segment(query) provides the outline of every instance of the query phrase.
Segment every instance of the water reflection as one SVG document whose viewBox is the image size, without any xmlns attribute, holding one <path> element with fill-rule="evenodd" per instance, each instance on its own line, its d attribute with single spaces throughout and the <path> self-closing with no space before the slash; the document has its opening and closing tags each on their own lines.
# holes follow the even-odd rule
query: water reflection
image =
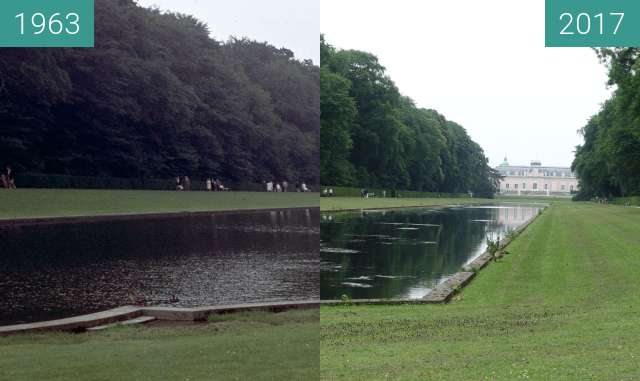
<svg viewBox="0 0 640 381">
<path fill-rule="evenodd" d="M 339 299 L 343 294 L 355 299 L 368 298 L 421 298 L 443 279 L 460 270 L 463 265 L 471 261 L 486 250 L 486 237 L 504 237 L 509 229 L 514 229 L 536 214 L 542 206 L 536 205 L 490 205 L 473 207 L 452 207 L 444 209 L 417 208 L 389 211 L 365 211 L 353 213 L 323 214 L 321 222 L 321 299 Z"/>
<path fill-rule="evenodd" d="M 313 299 L 319 297 L 319 262 L 318 253 L 319 231 L 319 209 L 284 210 L 230 214 L 220 214 L 110 222 L 38 226 L 0 227 L 0 324 L 36 321 L 93 312 L 130 303 L 131 294 L 153 305 L 195 306 L 244 302 Z"/>
</svg>

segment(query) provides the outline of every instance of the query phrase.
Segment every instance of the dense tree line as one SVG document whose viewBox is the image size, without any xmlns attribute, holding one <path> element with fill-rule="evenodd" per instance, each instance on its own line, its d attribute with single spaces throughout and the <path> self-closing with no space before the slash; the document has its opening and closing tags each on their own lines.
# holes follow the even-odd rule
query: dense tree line
<svg viewBox="0 0 640 381">
<path fill-rule="evenodd" d="M 0 49 L 0 159 L 21 171 L 82 175 L 133 177 L 158 177 L 180 175 L 221 177 L 233 181 L 260 181 L 266 179 L 288 179 L 319 183 L 319 68 L 309 61 L 296 60 L 291 51 L 244 39 L 220 42 L 211 38 L 208 26 L 191 16 L 141 8 L 132 0 L 95 0 L 95 49 Z"/>
<path fill-rule="evenodd" d="M 614 49 L 597 49 L 600 60 L 609 68 L 609 85 L 617 87 L 612 98 L 605 103 L 599 113 L 593 116 L 580 131 L 585 142 L 577 148 L 572 168 L 579 178 L 580 186 L 578 198 L 585 199 L 600 197 L 640 195 L 640 77 L 638 73 L 640 48 L 618 48 Z"/>
<path fill-rule="evenodd" d="M 385 73 L 385 69 L 373 54 L 355 50 L 337 50 L 321 37 L 321 180 L 325 184 L 365 187 L 380 187 L 410 190 L 459 193 L 471 191 L 479 195 L 492 196 L 496 189 L 499 174 L 490 167 L 481 147 L 470 138 L 463 127 L 450 121 L 435 111 L 417 107 L 411 99 L 401 95 L 395 84 Z"/>
</svg>

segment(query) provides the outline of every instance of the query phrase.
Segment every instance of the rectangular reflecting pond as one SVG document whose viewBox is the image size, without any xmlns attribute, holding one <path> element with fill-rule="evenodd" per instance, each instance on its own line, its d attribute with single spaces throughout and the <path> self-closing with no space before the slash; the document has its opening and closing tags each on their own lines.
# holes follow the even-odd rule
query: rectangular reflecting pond
<svg viewBox="0 0 640 381">
<path fill-rule="evenodd" d="M 319 299 L 319 208 L 312 208 L 149 218 L 115 221 L 13 226 L 0 226 L 0 325 L 47 320 L 94 312 L 132 303 L 132 299 L 151 305 L 176 306 L 185 307 L 253 302 Z"/>
<path fill-rule="evenodd" d="M 516 228 L 537 214 L 545 206 L 540 204 L 502 204 L 478 206 L 453 206 L 441 209 L 419 208 L 400 209 L 388 211 L 373 211 L 328 213 L 321 214 L 321 296 L 322 300 L 339 299 L 345 294 L 353 299 L 388 298 L 419 299 L 423 297 L 439 283 L 458 271 L 486 250 L 486 238 L 504 237 L 510 229 Z"/>
</svg>

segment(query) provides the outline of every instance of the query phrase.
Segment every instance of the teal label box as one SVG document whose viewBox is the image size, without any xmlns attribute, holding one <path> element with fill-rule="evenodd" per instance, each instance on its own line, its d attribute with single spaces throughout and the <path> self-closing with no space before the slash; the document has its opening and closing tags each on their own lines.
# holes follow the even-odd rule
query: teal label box
<svg viewBox="0 0 640 381">
<path fill-rule="evenodd" d="M 640 46 L 640 0 L 545 0 L 545 46 L 550 47 L 633 47 Z"/>
<path fill-rule="evenodd" d="M 0 0 L 0 47 L 94 47 L 94 0 Z"/>
</svg>

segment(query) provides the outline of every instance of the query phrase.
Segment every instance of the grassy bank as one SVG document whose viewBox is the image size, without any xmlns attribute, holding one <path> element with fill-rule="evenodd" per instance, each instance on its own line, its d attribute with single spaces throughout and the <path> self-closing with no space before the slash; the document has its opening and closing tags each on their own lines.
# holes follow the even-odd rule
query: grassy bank
<svg viewBox="0 0 640 381">
<path fill-rule="evenodd" d="M 496 200 L 473 198 L 370 198 L 366 199 L 359 197 L 320 197 L 320 207 L 322 211 L 358 209 L 392 208 L 405 207 L 432 206 L 437 205 L 478 203 L 495 201 Z"/>
<path fill-rule="evenodd" d="M 120 214 L 193 212 L 250 209 L 297 207 L 303 206 L 318 207 L 318 193 L 222 192 L 193 192 L 159 191 L 101 190 L 87 190 L 23 189 L 12 191 L 0 189 L 0 219 L 105 215 Z"/>
<path fill-rule="evenodd" d="M 638 380 L 640 376 L 640 284 L 637 277 L 640 266 L 640 209 L 608 205 L 557 201 L 508 247 L 511 254 L 480 272 L 475 280 L 448 305 L 414 306 L 379 306 L 325 307 L 321 308 L 321 373 L 323 379 L 465 380 Z"/>
<path fill-rule="evenodd" d="M 190 326 L 154 327 L 145 326 L 116 328 L 101 332 L 78 334 L 46 334 L 0 338 L 0 380 L 193 380 L 317 380 L 319 372 L 318 310 L 306 310 L 277 313 L 254 313 L 232 314 L 214 318 L 213 323 Z"/>
</svg>

